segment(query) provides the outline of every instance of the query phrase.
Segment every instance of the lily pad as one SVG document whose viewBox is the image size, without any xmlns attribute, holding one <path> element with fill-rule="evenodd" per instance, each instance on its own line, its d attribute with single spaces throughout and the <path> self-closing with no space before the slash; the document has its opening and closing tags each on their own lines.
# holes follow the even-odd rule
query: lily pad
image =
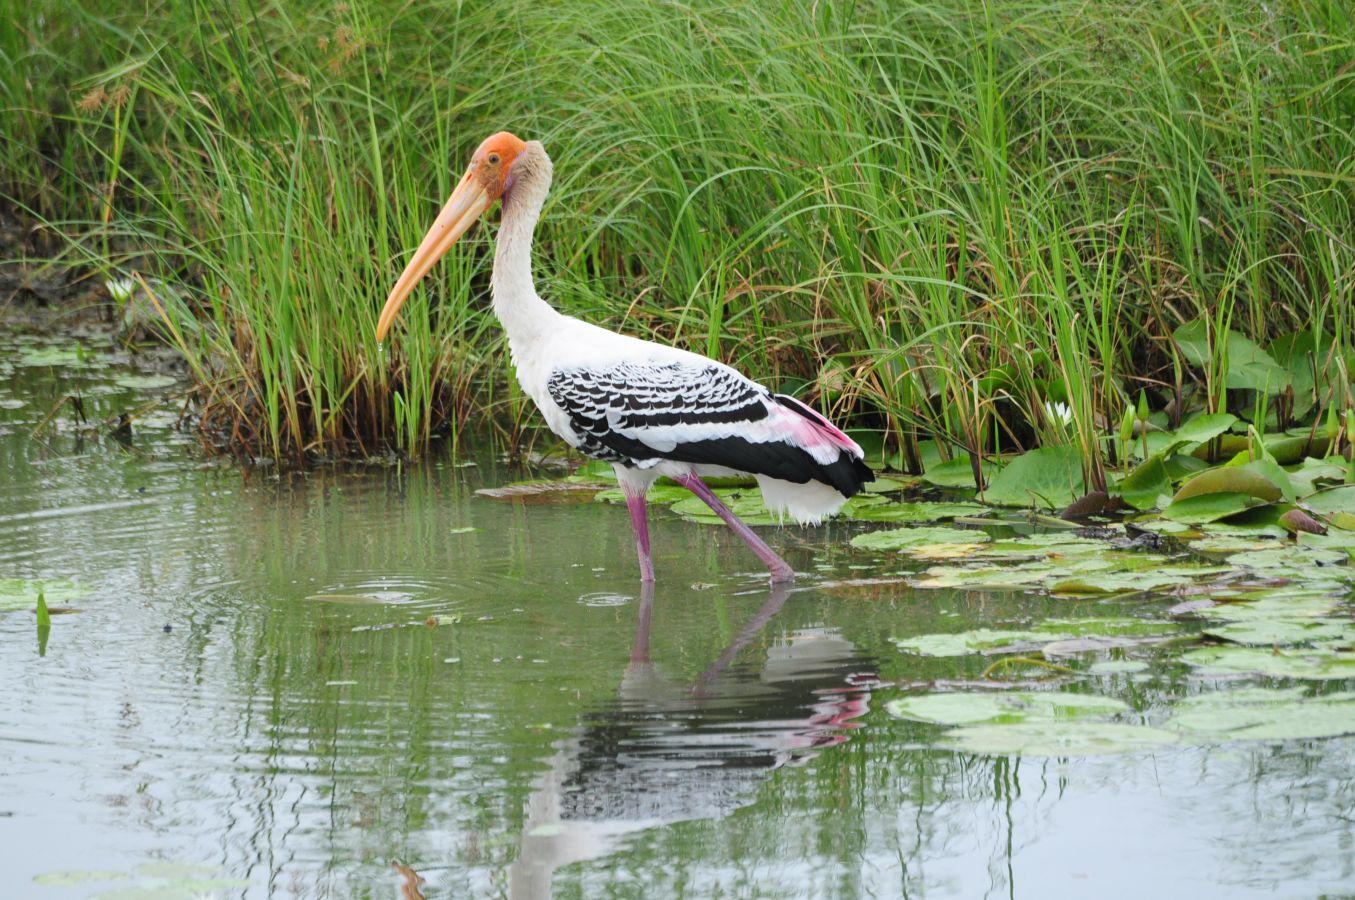
<svg viewBox="0 0 1355 900">
<path fill-rule="evenodd" d="M 1204 471 L 1185 482 L 1172 498 L 1173 504 L 1194 497 L 1213 494 L 1240 494 L 1249 495 L 1265 502 L 1281 500 L 1285 492 L 1269 475 L 1248 466 L 1222 466 Z"/>
<path fill-rule="evenodd" d="M 1355 514 L 1355 485 L 1345 485 L 1320 491 L 1305 498 L 1302 505 L 1310 511 L 1323 516 L 1330 516 L 1336 513 L 1348 513 Z"/>
<path fill-rule="evenodd" d="M 652 504 L 666 506 L 692 498 L 692 493 L 687 489 L 677 485 L 655 484 L 650 489 L 647 495 L 647 501 Z M 609 503 L 622 504 L 626 503 L 626 496 L 623 490 L 619 488 L 612 488 L 600 491 L 593 498 L 598 501 Z"/>
<path fill-rule="evenodd" d="M 1303 590 L 1293 591 L 1271 589 L 1240 602 L 1223 603 L 1209 608 L 1206 612 L 1208 618 L 1229 622 L 1248 622 L 1263 619 L 1274 619 L 1319 618 L 1333 614 L 1340 602 L 1339 597 L 1329 593 Z"/>
<path fill-rule="evenodd" d="M 1168 634 L 1177 629 L 1171 622 L 1131 617 L 1104 617 L 1100 618 L 1071 618 L 1051 619 L 1025 630 L 1006 630 L 981 628 L 963 632 L 932 634 L 892 639 L 894 644 L 903 650 L 921 655 L 937 657 L 951 657 L 977 653 L 998 653 L 1040 647 L 1049 642 L 1088 636 L 1142 636 Z"/>
<path fill-rule="evenodd" d="M 1069 721 L 1043 721 L 1008 725 L 996 724 L 977 725 L 958 728 L 948 733 L 943 742 L 956 751 L 989 755 L 1005 755 L 1071 757 L 1146 752 L 1170 746 L 1179 740 L 1177 733 L 1144 726 L 1114 723 Z"/>
<path fill-rule="evenodd" d="M 962 516 L 980 515 L 988 511 L 988 508 L 977 504 L 932 502 L 905 502 L 896 503 L 870 504 L 850 511 L 851 518 L 869 521 L 921 522 L 935 522 Z"/>
<path fill-rule="evenodd" d="M 1190 549 L 1200 553 L 1232 554 L 1259 550 L 1274 549 L 1277 541 L 1269 538 L 1243 534 L 1219 534 L 1205 536 L 1187 543 Z"/>
<path fill-rule="evenodd" d="M 938 543 L 961 544 L 983 543 L 992 539 L 984 531 L 941 527 L 916 527 L 870 532 L 856 536 L 850 542 L 853 547 L 866 550 L 902 550 L 906 548 Z"/>
<path fill-rule="evenodd" d="M 1279 678 L 1316 679 L 1355 678 L 1355 651 L 1340 651 L 1322 647 L 1307 649 L 1276 650 L 1265 648 L 1229 645 L 1214 647 L 1205 647 L 1186 652 L 1181 656 L 1184 662 L 1207 673 L 1228 674 L 1256 674 Z"/>
<path fill-rule="evenodd" d="M 1065 446 L 1043 447 L 1023 454 L 1010 462 L 993 479 L 982 495 L 986 502 L 998 505 L 1052 509 L 1066 506 L 1086 491 L 1080 454 L 1075 447 Z"/>
<path fill-rule="evenodd" d="M 1175 499 L 1163 510 L 1162 516 L 1184 524 L 1198 524 L 1211 523 L 1245 511 L 1259 502 L 1251 493 L 1236 492 L 1215 492 Z"/>
<path fill-rule="evenodd" d="M 1218 691 L 1190 698 L 1182 702 L 1163 726 L 1195 739 L 1238 740 L 1282 740 L 1323 738 L 1355 733 L 1355 693 L 1341 693 L 1316 697 L 1303 696 L 1302 690 L 1258 690 Z"/>
<path fill-rule="evenodd" d="M 749 526 L 766 526 L 783 524 L 784 518 L 771 513 L 764 505 L 760 493 L 755 489 L 739 489 L 733 490 L 720 490 L 715 492 L 737 517 Z M 698 497 L 691 496 L 672 505 L 672 511 L 693 522 L 709 525 L 725 525 L 724 521 Z"/>
<path fill-rule="evenodd" d="M 52 366 L 70 368 L 82 368 L 91 364 L 92 353 L 85 352 L 76 347 L 47 347 L 24 350 L 14 361 L 15 365 L 22 367 Z"/>
<path fill-rule="evenodd" d="M 1227 559 L 1228 563 L 1234 566 L 1300 576 L 1311 574 L 1317 566 L 1334 566 L 1349 560 L 1348 554 L 1342 551 L 1311 548 L 1290 545 L 1271 549 L 1257 550 L 1234 554 Z"/>
<path fill-rule="evenodd" d="M 1191 583 L 1196 577 L 1195 573 L 1177 572 L 1129 572 L 1090 573 L 1054 581 L 1049 587 L 1054 594 L 1074 595 L 1087 595 L 1151 591 Z M 1218 570 L 1204 569 L 1200 574 L 1212 574 Z"/>
<path fill-rule="evenodd" d="M 166 375 L 157 375 L 153 374 L 139 375 L 134 374 L 130 375 L 121 375 L 113 379 L 114 384 L 128 389 L 147 390 L 161 389 L 174 386 L 179 384 L 179 379 Z"/>
<path fill-rule="evenodd" d="M 1355 531 L 1332 527 L 1324 534 L 1317 534 L 1309 532 L 1300 532 L 1297 536 L 1297 543 L 1300 547 L 1335 552 L 1344 552 L 1349 556 L 1355 553 Z"/>
<path fill-rule="evenodd" d="M 1237 620 L 1206 629 L 1204 633 L 1215 638 L 1243 645 L 1262 646 L 1284 646 L 1335 641 L 1348 641 L 1355 638 L 1355 623 L 1345 620 L 1329 618 L 1300 618 L 1294 619 L 1274 617 Z"/>
<path fill-rule="evenodd" d="M 1140 660 L 1102 660 L 1091 665 L 1088 671 L 1094 674 L 1101 675 L 1135 674 L 1147 671 L 1149 667 L 1147 662 Z"/>
<path fill-rule="evenodd" d="M 1120 700 L 1092 695 L 1042 691 L 1009 691 L 986 693 L 940 692 L 915 695 L 891 701 L 884 705 L 888 713 L 897 718 L 943 725 L 965 725 L 1065 720 L 1106 717 L 1127 710 L 1129 706 Z"/>
<path fill-rule="evenodd" d="M 918 546 L 908 549 L 908 554 L 915 559 L 932 561 L 972 559 L 983 545 L 976 543 L 938 543 Z"/>
<path fill-rule="evenodd" d="M 981 556 L 1009 559 L 1039 559 L 1051 557 L 1065 557 L 1104 553 L 1110 552 L 1111 548 L 1107 542 L 1066 532 L 1051 532 L 1014 538 L 995 540 L 984 546 L 980 552 Z"/>
</svg>

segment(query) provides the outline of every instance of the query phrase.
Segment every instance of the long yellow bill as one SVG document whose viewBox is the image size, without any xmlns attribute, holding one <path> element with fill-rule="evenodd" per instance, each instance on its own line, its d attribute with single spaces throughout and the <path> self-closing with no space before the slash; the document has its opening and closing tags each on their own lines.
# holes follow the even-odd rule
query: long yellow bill
<svg viewBox="0 0 1355 900">
<path fill-rule="evenodd" d="M 384 341 L 401 307 L 413 289 L 434 265 L 486 210 L 492 201 L 487 191 L 473 175 L 473 168 L 465 174 L 434 222 L 391 291 L 380 315 L 376 332 L 378 342 Z"/>
</svg>

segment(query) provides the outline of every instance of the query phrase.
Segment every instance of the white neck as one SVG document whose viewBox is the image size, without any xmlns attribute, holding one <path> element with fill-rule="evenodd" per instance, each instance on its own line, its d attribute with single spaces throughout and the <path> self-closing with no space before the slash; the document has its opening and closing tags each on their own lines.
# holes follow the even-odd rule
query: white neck
<svg viewBox="0 0 1355 900">
<path fill-rule="evenodd" d="M 504 200 L 491 281 L 491 291 L 495 313 L 507 332 L 513 354 L 517 356 L 521 348 L 549 331 L 560 314 L 536 294 L 531 269 L 531 253 L 533 234 L 551 184 L 552 164 L 541 144 L 532 140 L 519 155 L 512 167 L 512 185 Z"/>
</svg>

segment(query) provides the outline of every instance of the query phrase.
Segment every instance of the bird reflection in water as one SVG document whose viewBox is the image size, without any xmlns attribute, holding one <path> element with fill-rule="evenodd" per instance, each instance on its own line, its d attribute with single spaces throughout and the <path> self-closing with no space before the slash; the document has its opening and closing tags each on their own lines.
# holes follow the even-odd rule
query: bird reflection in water
<svg viewBox="0 0 1355 900">
<path fill-rule="evenodd" d="M 810 628 L 792 631 L 769 647 L 760 665 L 733 665 L 735 659 L 787 601 L 788 587 L 775 584 L 766 602 L 693 685 L 667 680 L 651 663 L 650 642 L 653 584 L 644 584 L 631 657 L 614 703 L 583 716 L 572 736 L 562 741 L 529 796 L 518 856 L 508 872 L 511 898 L 549 897 L 555 870 L 571 863 L 597 858 L 615 851 L 626 836 L 653 827 L 691 820 L 720 818 L 755 801 L 758 786 L 780 767 L 805 763 L 825 749 L 845 742 L 868 708 L 870 686 L 874 683 L 873 663 L 834 629 Z"/>
</svg>

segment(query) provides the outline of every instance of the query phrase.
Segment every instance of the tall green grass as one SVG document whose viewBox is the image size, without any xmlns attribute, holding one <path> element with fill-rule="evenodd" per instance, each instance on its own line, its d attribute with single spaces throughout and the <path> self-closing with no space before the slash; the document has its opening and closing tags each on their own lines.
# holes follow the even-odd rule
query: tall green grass
<svg viewBox="0 0 1355 900">
<path fill-rule="evenodd" d="M 1057 0 L 820 3 L 428 2 L 149 3 L 134 10 L 112 0 L 36 0 L 0 24 L 0 186 L 70 234 L 89 263 L 145 271 L 185 287 L 162 303 L 202 385 L 204 429 L 239 452 L 290 455 L 412 450 L 483 417 L 514 436 L 531 421 L 486 303 L 489 227 L 473 233 L 414 296 L 389 347 L 376 347 L 373 323 L 386 292 L 480 139 L 499 128 L 544 140 L 558 172 L 537 245 L 538 288 L 563 311 L 719 357 L 885 436 L 887 452 L 914 466 L 936 436 L 941 454 L 1075 443 L 1097 483 L 1115 442 L 1106 440 L 1144 390 L 1156 407 L 1271 408 L 1227 390 L 1227 328 L 1263 345 L 1296 332 L 1334 335 L 1308 416 L 1351 405 L 1347 364 L 1355 304 L 1355 27 L 1350 6 L 1331 0 L 1262 5 L 1203 0 L 1092 3 Z M 1172 332 L 1205 319 L 1216 350 L 1203 367 L 1186 360 Z M 1067 403 L 1071 421 L 1048 414 L 1048 402 Z"/>
</svg>

